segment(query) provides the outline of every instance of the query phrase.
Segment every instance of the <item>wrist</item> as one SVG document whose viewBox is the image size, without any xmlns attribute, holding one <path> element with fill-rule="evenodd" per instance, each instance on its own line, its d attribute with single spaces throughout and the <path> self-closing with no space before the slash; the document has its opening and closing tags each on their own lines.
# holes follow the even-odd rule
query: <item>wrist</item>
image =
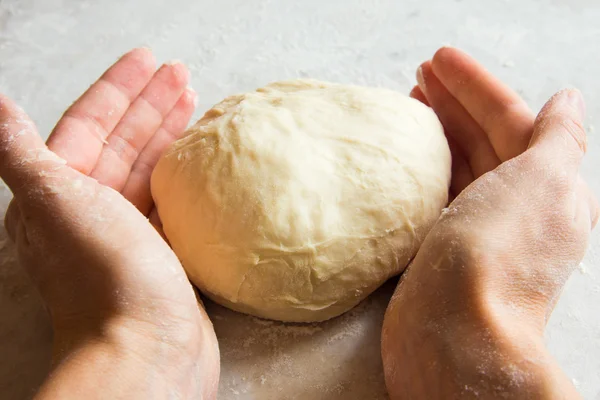
<svg viewBox="0 0 600 400">
<path fill-rule="evenodd" d="M 141 321 L 119 316 L 106 319 L 88 319 L 80 318 L 69 320 L 53 321 L 54 330 L 53 351 L 53 359 L 55 364 L 60 362 L 64 358 L 83 348 L 100 348 L 113 350 L 117 353 L 124 354 L 132 353 L 137 355 L 140 362 L 149 362 L 150 360 L 145 358 L 146 354 L 150 356 L 158 347 L 163 349 L 158 355 L 165 357 L 175 357 L 178 349 L 187 344 L 184 339 L 172 340 L 165 328 Z M 190 340 L 190 349 L 193 353 L 193 342 Z M 140 349 L 145 349 L 141 354 Z"/>
<path fill-rule="evenodd" d="M 420 296 L 422 312 L 448 316 L 453 315 L 466 315 L 482 324 L 494 326 L 501 324 L 516 326 L 534 336 L 542 338 L 548 314 L 549 299 L 541 283 L 536 282 L 535 276 L 531 276 L 531 268 L 522 267 L 514 250 L 494 241 L 486 240 L 490 235 L 480 232 L 472 226 L 462 230 L 449 220 L 435 227 L 427 238 L 414 260 L 413 281 L 422 283 L 429 296 Z"/>
<path fill-rule="evenodd" d="M 67 376 L 62 380 L 71 380 L 71 384 L 57 386 L 68 388 L 74 385 L 84 394 L 105 382 L 114 398 L 165 398 L 176 392 L 180 398 L 215 398 L 219 373 L 219 352 L 213 328 L 204 311 L 200 310 L 199 316 L 194 323 L 176 324 L 158 321 L 154 323 L 123 317 L 115 317 L 101 321 L 60 321 L 56 326 L 53 347 L 53 370 L 51 377 L 57 374 Z M 52 384 L 53 379 L 49 379 L 50 387 L 56 386 Z"/>
<path fill-rule="evenodd" d="M 387 384 L 391 397 L 432 398 L 497 397 L 512 393 L 514 397 L 555 398 L 558 392 L 566 387 L 572 397 L 576 395 L 572 386 L 545 348 L 542 330 L 537 320 L 529 318 L 528 313 L 513 307 L 494 291 L 487 280 L 492 279 L 484 260 L 472 247 L 462 246 L 456 236 L 451 240 L 425 243 L 399 285 L 386 313 L 382 336 L 382 353 Z"/>
<path fill-rule="evenodd" d="M 53 360 L 54 364 L 50 374 L 42 386 L 36 399 L 117 398 L 167 398 L 166 393 L 178 393 L 180 398 L 184 398 L 183 387 L 171 376 L 172 372 L 168 365 L 148 362 L 145 354 L 129 347 L 124 347 L 111 341 L 107 341 L 103 338 L 89 338 L 81 341 L 74 347 L 61 349 L 60 355 Z M 155 347 L 146 349 L 146 351 L 154 351 Z"/>
</svg>

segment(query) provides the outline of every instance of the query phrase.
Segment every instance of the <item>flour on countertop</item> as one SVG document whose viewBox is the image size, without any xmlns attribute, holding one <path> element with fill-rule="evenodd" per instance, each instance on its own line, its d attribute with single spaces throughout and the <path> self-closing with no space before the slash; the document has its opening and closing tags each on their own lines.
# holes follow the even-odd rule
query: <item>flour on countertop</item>
<svg viewBox="0 0 600 400">
<path fill-rule="evenodd" d="M 339 317 L 321 323 L 297 324 L 266 320 L 237 313 L 207 300 L 207 311 L 214 324 L 220 344 L 222 363 L 228 365 L 228 369 L 222 372 L 220 393 L 224 390 L 229 393 L 238 392 L 237 398 L 252 399 L 275 398 L 281 387 L 291 387 L 298 397 L 284 397 L 291 399 L 306 399 L 302 395 L 309 393 L 311 399 L 329 399 L 332 395 L 354 399 L 355 393 L 360 398 L 385 399 L 380 356 L 379 337 L 383 315 L 395 283 L 393 279 L 355 308 Z"/>
</svg>

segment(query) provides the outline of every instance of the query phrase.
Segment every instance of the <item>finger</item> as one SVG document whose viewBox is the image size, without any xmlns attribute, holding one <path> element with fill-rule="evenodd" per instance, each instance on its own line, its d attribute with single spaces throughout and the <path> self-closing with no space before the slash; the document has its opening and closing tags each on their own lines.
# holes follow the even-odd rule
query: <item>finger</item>
<svg viewBox="0 0 600 400">
<path fill-rule="evenodd" d="M 449 137 L 448 141 L 452 157 L 452 179 L 450 187 L 450 202 L 474 180 L 473 175 L 467 162 L 465 161 L 464 156 L 458 145 Z M 410 97 L 414 98 L 426 105 L 430 106 L 425 96 L 417 84 L 410 92 Z"/>
<path fill-rule="evenodd" d="M 452 139 L 448 139 L 448 143 L 451 151 L 452 161 L 452 176 L 450 188 L 450 194 L 454 197 L 458 196 L 462 191 L 474 181 L 474 178 L 470 168 L 460 149 Z"/>
<path fill-rule="evenodd" d="M 167 243 L 168 244 L 170 243 L 169 242 L 164 232 L 162 224 L 156 207 L 153 207 L 149 214 L 149 222 L 153 225 L 156 230 Z"/>
<path fill-rule="evenodd" d="M 175 106 L 166 118 L 161 126 L 147 144 L 133 165 L 128 179 L 122 192 L 123 196 L 138 208 L 144 215 L 148 215 L 153 204 L 150 189 L 150 180 L 153 169 L 164 151 L 171 143 L 182 136 L 195 109 L 196 93 L 189 87 L 179 99 Z"/>
<path fill-rule="evenodd" d="M 4 224 L 9 238 L 14 242 L 16 241 L 16 235 L 18 223 L 20 222 L 20 211 L 17 204 L 13 199 L 10 203 L 5 215 Z"/>
<path fill-rule="evenodd" d="M 162 229 L 162 223 L 161 221 L 156 207 L 153 207 L 151 211 L 150 212 L 148 217 L 151 224 L 156 227 Z"/>
<path fill-rule="evenodd" d="M 415 99 L 428 106 L 430 106 L 425 95 L 423 93 L 419 87 L 420 86 L 414 86 L 409 95 L 411 97 Z"/>
<path fill-rule="evenodd" d="M 532 133 L 534 114 L 518 94 L 505 85 L 471 57 L 457 49 L 445 47 L 436 52 L 432 60 L 432 68 L 434 73 L 451 94 L 468 112 L 487 135 L 496 153 L 501 161 L 505 161 L 518 155 L 526 150 Z"/>
<path fill-rule="evenodd" d="M 38 133 L 36 127 L 26 114 L 12 100 L 0 94 L 0 176 L 6 183 L 17 198 L 22 195 L 28 196 L 23 190 L 42 182 L 49 173 L 64 167 L 65 161 L 48 150 Z"/>
<path fill-rule="evenodd" d="M 162 66 L 156 73 L 150 82 L 131 106 L 114 130 L 109 136 L 97 163 L 90 175 L 101 183 L 111 187 L 121 192 L 126 182 L 132 166 L 142 150 L 160 126 L 186 88 L 189 78 L 189 73 L 186 67 L 180 62 L 174 62 Z"/>
<path fill-rule="evenodd" d="M 474 179 L 496 168 L 500 162 L 487 137 L 483 131 L 457 100 L 450 94 L 433 73 L 430 62 L 424 62 L 417 71 L 417 78 L 420 88 L 443 124 L 447 136 L 451 138 L 457 144 L 469 165 Z"/>
<path fill-rule="evenodd" d="M 47 142 L 48 148 L 66 160 L 71 167 L 87 175 L 92 171 L 101 153 L 105 140 L 118 123 L 132 103 L 150 80 L 155 70 L 155 59 L 149 49 L 139 48 L 126 53 L 111 67 L 67 110 L 54 129 Z"/>
<path fill-rule="evenodd" d="M 534 131 L 529 148 L 534 149 L 547 160 L 547 164 L 557 169 L 561 173 L 567 173 L 571 178 L 573 183 L 577 182 L 576 178 L 581 161 L 586 151 L 586 136 L 583 124 L 585 109 L 584 101 L 579 90 L 562 90 L 553 96 L 543 107 L 534 124 Z"/>
</svg>

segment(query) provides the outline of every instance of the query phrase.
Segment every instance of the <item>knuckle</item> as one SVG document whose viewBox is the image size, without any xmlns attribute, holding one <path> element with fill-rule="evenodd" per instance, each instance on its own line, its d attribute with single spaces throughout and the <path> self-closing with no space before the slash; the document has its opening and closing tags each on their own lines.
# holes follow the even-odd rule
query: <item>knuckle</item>
<svg viewBox="0 0 600 400">
<path fill-rule="evenodd" d="M 521 170 L 531 172 L 538 171 L 548 163 L 547 158 L 545 152 L 537 148 L 533 148 L 528 150 L 515 159 L 515 162 L 518 162 L 518 166 L 521 167 Z"/>
<path fill-rule="evenodd" d="M 569 193 L 571 189 L 571 178 L 565 169 L 560 168 L 556 168 L 555 155 L 549 154 L 549 150 L 536 148 L 527 151 L 518 157 L 520 165 L 522 171 L 528 175 L 532 190 L 535 188 L 542 193 L 546 194 L 550 193 L 554 199 Z"/>
<path fill-rule="evenodd" d="M 587 147 L 587 143 L 585 131 L 582 122 L 573 118 L 568 116 L 558 117 L 557 123 L 560 128 L 573 139 L 582 152 L 586 153 Z"/>
<path fill-rule="evenodd" d="M 118 136 L 114 135 L 109 142 L 107 148 L 111 150 L 115 155 L 125 163 L 130 164 L 138 158 L 139 152 L 134 141 L 125 135 Z"/>
</svg>

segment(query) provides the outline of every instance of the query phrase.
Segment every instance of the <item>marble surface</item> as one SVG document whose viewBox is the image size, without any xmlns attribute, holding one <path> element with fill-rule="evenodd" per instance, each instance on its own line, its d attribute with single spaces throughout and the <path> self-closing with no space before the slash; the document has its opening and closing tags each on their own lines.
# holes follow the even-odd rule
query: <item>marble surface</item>
<svg viewBox="0 0 600 400">
<path fill-rule="evenodd" d="M 552 93 L 567 85 L 582 88 L 588 104 L 589 152 L 581 171 L 595 193 L 600 193 L 600 144 L 593 125 L 600 120 L 600 45 L 600 3 L 593 0 L 455 0 L 328 0 L 218 0 L 127 0 L 0 0 L 0 90 L 16 99 L 34 119 L 45 136 L 64 110 L 120 53 L 139 45 L 151 46 L 159 60 L 182 59 L 192 70 L 192 84 L 200 96 L 196 116 L 227 95 L 256 88 L 276 79 L 303 77 L 388 87 L 407 92 L 414 83 L 414 70 L 440 46 L 450 44 L 469 51 L 520 93 L 537 110 Z M 283 325 L 246 317 L 209 303 L 208 307 L 221 342 L 223 368 L 219 399 L 385 399 L 379 355 L 379 335 L 382 313 L 393 285 L 393 281 L 346 316 L 320 325 Z M 51 332 L 43 306 L 19 267 L 4 231 L 0 228 L 0 398 L 10 400 L 30 397 L 47 370 Z M 586 258 L 569 282 L 546 331 L 548 346 L 586 399 L 600 399 L 600 233 L 594 233 Z M 0 217 L 3 213 L 11 194 L 0 185 Z"/>
</svg>

